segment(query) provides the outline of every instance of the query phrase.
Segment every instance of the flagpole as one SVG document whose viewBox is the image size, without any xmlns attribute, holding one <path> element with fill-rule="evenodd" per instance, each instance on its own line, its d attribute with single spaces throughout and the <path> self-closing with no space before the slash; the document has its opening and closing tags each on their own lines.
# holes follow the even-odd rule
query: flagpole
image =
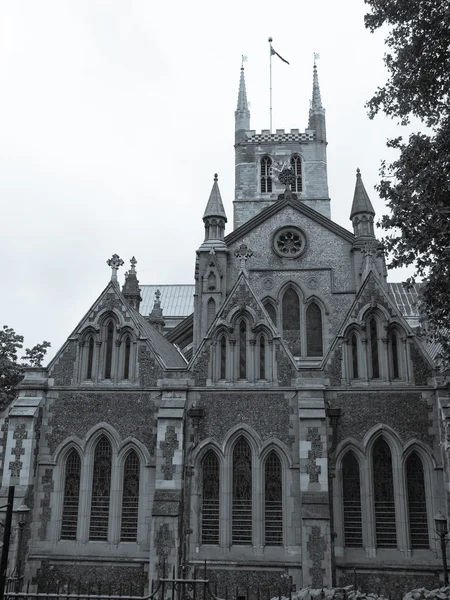
<svg viewBox="0 0 450 600">
<path fill-rule="evenodd" d="M 270 53 L 270 58 L 269 60 L 270 66 L 269 70 L 270 74 L 270 133 L 272 133 L 272 47 L 271 45 L 272 39 L 270 36 L 268 40 L 269 42 L 270 48 L 269 55 Z"/>
</svg>

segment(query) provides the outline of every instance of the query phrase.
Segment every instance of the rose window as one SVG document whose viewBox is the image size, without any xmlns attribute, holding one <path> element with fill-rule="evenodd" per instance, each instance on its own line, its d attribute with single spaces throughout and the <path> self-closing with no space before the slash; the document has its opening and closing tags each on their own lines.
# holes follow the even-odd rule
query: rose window
<svg viewBox="0 0 450 600">
<path fill-rule="evenodd" d="M 304 234 L 298 229 L 293 227 L 288 227 L 282 229 L 275 234 L 273 243 L 275 252 L 282 257 L 291 258 L 295 258 L 301 255 L 305 248 L 305 242 L 306 242 Z"/>
</svg>

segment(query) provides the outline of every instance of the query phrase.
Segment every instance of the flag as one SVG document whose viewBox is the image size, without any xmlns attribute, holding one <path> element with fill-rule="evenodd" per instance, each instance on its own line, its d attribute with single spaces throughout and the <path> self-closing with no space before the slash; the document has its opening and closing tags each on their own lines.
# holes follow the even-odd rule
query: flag
<svg viewBox="0 0 450 600">
<path fill-rule="evenodd" d="M 270 45 L 271 55 L 276 55 L 284 62 L 289 65 L 290 63 L 285 59 L 278 53 L 273 49 L 272 45 Z"/>
</svg>

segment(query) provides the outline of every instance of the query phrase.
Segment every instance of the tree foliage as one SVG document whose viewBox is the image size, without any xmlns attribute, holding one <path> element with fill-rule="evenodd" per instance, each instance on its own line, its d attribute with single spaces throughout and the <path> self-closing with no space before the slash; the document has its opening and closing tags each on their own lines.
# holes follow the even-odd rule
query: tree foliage
<svg viewBox="0 0 450 600">
<path fill-rule="evenodd" d="M 423 130 L 410 134 L 406 141 L 400 137 L 388 141 L 387 145 L 397 151 L 397 158 L 391 163 L 383 162 L 380 170 L 381 180 L 377 188 L 381 196 L 386 202 L 390 212 L 381 218 L 381 227 L 389 232 L 383 240 L 390 257 L 389 268 L 414 265 L 414 276 L 407 281 L 411 285 L 417 277 L 423 278 L 421 311 L 431 333 L 443 346 L 443 359 L 450 364 L 450 289 L 450 6 L 449 0 L 365 0 L 371 11 L 365 17 L 365 26 L 373 32 L 383 26 L 389 27 L 386 41 L 387 49 L 384 59 L 388 72 L 388 80 L 383 87 L 378 88 L 367 105 L 372 119 L 379 111 L 399 120 L 401 125 L 409 125 L 413 116 L 420 119 L 424 125 Z"/>
<path fill-rule="evenodd" d="M 0 406 L 3 406 L 14 398 L 15 394 L 15 388 L 23 377 L 24 367 L 40 367 L 47 350 L 51 344 L 45 341 L 37 345 L 30 349 L 25 349 L 25 355 L 21 357 L 22 362 L 18 362 L 18 352 L 23 346 L 23 336 L 19 335 L 10 327 L 4 325 L 0 332 Z"/>
</svg>

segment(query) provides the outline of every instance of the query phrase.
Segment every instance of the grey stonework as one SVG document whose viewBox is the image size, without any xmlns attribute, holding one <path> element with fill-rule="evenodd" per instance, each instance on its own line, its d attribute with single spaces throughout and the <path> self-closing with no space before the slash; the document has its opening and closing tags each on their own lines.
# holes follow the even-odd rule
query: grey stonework
<svg viewBox="0 0 450 600">
<path fill-rule="evenodd" d="M 76 343 L 73 341 L 69 341 L 67 347 L 62 355 L 59 357 L 52 370 L 51 375 L 54 379 L 56 386 L 65 386 L 70 385 L 73 381 L 76 356 Z"/>
</svg>

